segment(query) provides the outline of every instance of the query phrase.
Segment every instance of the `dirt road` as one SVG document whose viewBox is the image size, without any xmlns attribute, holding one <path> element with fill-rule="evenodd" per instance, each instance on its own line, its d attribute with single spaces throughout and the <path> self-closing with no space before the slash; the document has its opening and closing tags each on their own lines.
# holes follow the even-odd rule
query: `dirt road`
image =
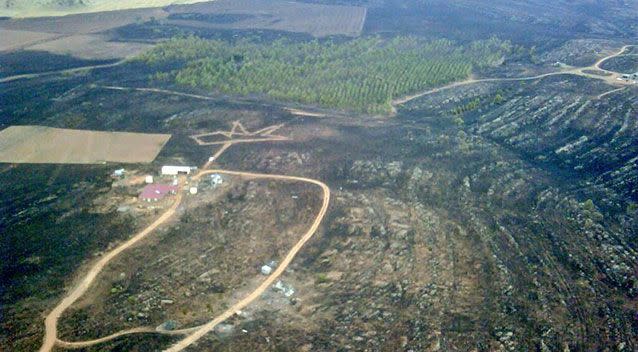
<svg viewBox="0 0 638 352">
<path fill-rule="evenodd" d="M 146 92 L 159 93 L 193 98 L 203 100 L 217 101 L 220 99 L 208 96 L 193 94 L 169 90 L 155 88 L 133 87 L 111 86 L 98 86 L 101 88 L 110 90 L 129 91 L 135 91 Z"/>
<path fill-rule="evenodd" d="M 635 46 L 636 45 L 625 45 L 616 53 L 600 59 L 593 65 L 591 66 L 593 67 L 600 70 L 607 72 L 613 72 L 604 69 L 600 67 L 604 62 L 610 59 L 623 55 L 626 50 Z"/>
<path fill-rule="evenodd" d="M 194 330 L 193 329 L 173 330 L 174 331 L 165 330 L 159 331 L 151 327 L 140 327 L 122 331 L 100 338 L 92 340 L 73 342 L 63 341 L 58 339 L 55 346 L 70 349 L 75 349 L 84 348 L 113 340 L 124 336 L 136 334 L 153 334 L 176 335 L 186 335 Z"/>
<path fill-rule="evenodd" d="M 222 147 L 193 179 L 198 179 L 207 174 L 215 173 L 254 179 L 270 179 L 291 182 L 304 182 L 319 186 L 323 192 L 323 202 L 320 210 L 311 226 L 298 242 L 291 248 L 275 271 L 255 290 L 209 322 L 200 326 L 183 330 L 169 332 L 156 330 L 144 327 L 123 331 L 98 339 L 89 341 L 69 342 L 62 341 L 57 338 L 57 323 L 62 313 L 86 292 L 102 269 L 115 257 L 141 240 L 170 218 L 181 203 L 182 193 L 180 192 L 171 207 L 149 226 L 115 249 L 109 252 L 94 265 L 83 279 L 53 310 L 45 319 L 45 336 L 40 352 L 50 352 L 56 344 L 61 347 L 74 348 L 85 347 L 108 341 L 121 336 L 138 333 L 189 334 L 184 338 L 165 351 L 172 352 L 181 351 L 197 341 L 221 323 L 260 297 L 286 269 L 300 250 L 315 234 L 327 212 L 330 199 L 330 189 L 324 182 L 308 178 L 292 176 L 264 174 L 240 171 L 232 171 L 220 169 L 212 170 L 205 169 L 217 158 L 234 143 L 230 141 L 223 144 Z M 583 68 L 569 68 L 563 71 L 554 72 L 530 77 L 473 79 L 455 83 L 398 99 L 391 102 L 394 106 L 399 105 L 420 97 L 456 87 L 483 82 L 525 81 L 539 79 L 550 76 L 572 74 L 607 80 L 612 78 L 592 75 L 582 71 L 592 69 L 611 72 L 598 68 L 604 61 L 620 55 L 632 45 L 626 45 L 619 52 L 601 59 L 591 66 Z M 150 88 L 146 89 L 136 88 L 136 90 L 176 94 L 172 92 Z M 213 99 L 208 97 L 179 93 L 180 95 L 205 99 Z M 109 89 L 127 90 L 129 88 L 115 87 Z M 617 78 L 618 74 L 613 72 L 613 79 Z"/>
<path fill-rule="evenodd" d="M 618 73 L 599 68 L 601 64 L 610 59 L 622 55 L 626 50 L 635 45 L 624 45 L 618 52 L 600 59 L 593 65 L 585 67 L 569 67 L 561 71 L 552 72 L 538 75 L 525 77 L 503 78 L 468 79 L 463 81 L 456 82 L 440 87 L 428 90 L 396 99 L 392 101 L 392 106 L 396 108 L 396 106 L 401 105 L 415 99 L 454 88 L 477 83 L 502 82 L 527 81 L 536 80 L 548 77 L 562 75 L 576 75 L 605 81 L 609 84 L 614 85 L 629 85 L 630 83 L 617 80 L 621 75 Z M 601 76 L 587 73 L 588 70 L 598 70 L 610 74 L 607 76 Z"/>
<path fill-rule="evenodd" d="M 61 315 L 88 290 L 95 280 L 97 276 L 111 260 L 146 237 L 158 227 L 172 217 L 181 203 L 183 192 L 179 192 L 172 206 L 150 225 L 127 241 L 109 252 L 94 265 L 80 282 L 47 316 L 45 320 L 45 335 L 40 352 L 50 352 L 55 346 L 67 348 L 83 348 L 106 342 L 127 335 L 146 333 L 155 333 L 169 335 L 189 335 L 169 350 L 177 351 L 182 349 L 196 341 L 219 324 L 258 298 L 281 275 L 304 245 L 315 233 L 319 227 L 327 211 L 330 199 L 330 189 L 326 184 L 320 181 L 308 178 L 293 176 L 265 174 L 217 169 L 213 170 L 206 169 L 234 143 L 230 139 L 211 157 L 200 172 L 193 177 L 195 181 L 205 175 L 215 173 L 254 179 L 268 179 L 292 182 L 304 182 L 319 186 L 323 192 L 323 201 L 322 206 L 314 221 L 308 230 L 286 255 L 279 266 L 255 291 L 209 322 L 200 326 L 172 331 L 159 331 L 150 327 L 141 327 L 125 330 L 100 338 L 91 340 L 70 342 L 61 340 L 57 336 L 57 324 Z M 255 132 L 256 135 L 263 131 L 270 134 L 279 127 L 275 126 Z"/>
<path fill-rule="evenodd" d="M 205 175 L 214 173 L 235 176 L 252 179 L 267 179 L 291 182 L 304 182 L 319 186 L 323 192 L 322 206 L 313 223 L 303 236 L 290 250 L 282 260 L 281 264 L 253 292 L 204 325 L 186 329 L 171 331 L 158 331 L 149 327 L 141 327 L 118 332 L 98 339 L 73 342 L 62 341 L 57 338 L 57 322 L 62 313 L 72 304 L 83 295 L 93 282 L 98 274 L 110 260 L 143 238 L 173 215 L 181 200 L 182 194 L 181 192 L 172 207 L 147 228 L 102 258 L 90 271 L 85 278 L 49 315 L 45 321 L 46 330 L 45 339 L 40 351 L 50 351 L 55 346 L 70 348 L 82 348 L 106 342 L 127 335 L 145 333 L 156 333 L 172 335 L 182 335 L 191 334 L 166 351 L 179 351 L 193 343 L 212 330 L 218 325 L 257 299 L 274 283 L 290 264 L 296 255 L 311 237 L 315 234 L 327 212 L 330 199 L 330 188 L 324 183 L 314 179 L 292 176 L 265 174 L 217 169 L 203 170 L 193 177 L 195 181 Z"/>
<path fill-rule="evenodd" d="M 82 280 L 49 314 L 45 320 L 45 335 L 40 351 L 45 352 L 51 351 L 58 341 L 57 334 L 57 323 L 62 313 L 83 295 L 93 283 L 96 277 L 109 262 L 121 253 L 137 243 L 166 221 L 173 215 L 180 204 L 183 194 L 179 192 L 172 206 L 150 225 L 116 248 L 105 255 L 93 266 Z"/>
<path fill-rule="evenodd" d="M 86 66 L 80 67 L 61 70 L 43 72 L 39 73 L 23 74 L 0 78 L 0 83 L 6 83 L 17 80 L 24 79 L 28 79 L 41 77 L 59 74 L 66 74 L 79 72 L 91 70 L 96 69 L 113 67 L 121 65 L 127 61 L 124 59 L 113 63 L 97 65 Z"/>
<path fill-rule="evenodd" d="M 224 312 L 208 323 L 203 325 L 193 333 L 169 348 L 165 352 L 175 352 L 180 351 L 192 344 L 211 331 L 219 324 L 226 320 L 261 296 L 287 268 L 299 251 L 311 237 L 315 234 L 321 223 L 328 209 L 330 198 L 330 189 L 326 184 L 320 181 L 308 178 L 291 176 L 263 174 L 244 172 L 221 170 L 208 170 L 200 173 L 197 177 L 212 173 L 226 174 L 235 176 L 246 177 L 254 179 L 270 179 L 286 181 L 294 181 L 310 183 L 319 186 L 323 191 L 323 202 L 320 210 L 311 226 L 298 242 L 291 249 L 284 258 L 281 263 L 267 278 L 261 285 L 250 294 L 238 302 L 234 304 Z"/>
</svg>

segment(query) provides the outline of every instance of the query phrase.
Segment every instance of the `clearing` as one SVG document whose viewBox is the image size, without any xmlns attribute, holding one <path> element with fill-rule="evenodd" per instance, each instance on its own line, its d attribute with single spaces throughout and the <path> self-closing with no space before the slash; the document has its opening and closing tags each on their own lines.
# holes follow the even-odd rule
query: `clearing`
<svg viewBox="0 0 638 352">
<path fill-rule="evenodd" d="M 73 164 L 93 164 L 107 162 L 144 163 L 152 162 L 172 135 L 164 134 L 152 134 L 62 129 L 39 126 L 12 126 L 0 132 L 0 162 L 15 163 L 50 163 Z"/>
</svg>

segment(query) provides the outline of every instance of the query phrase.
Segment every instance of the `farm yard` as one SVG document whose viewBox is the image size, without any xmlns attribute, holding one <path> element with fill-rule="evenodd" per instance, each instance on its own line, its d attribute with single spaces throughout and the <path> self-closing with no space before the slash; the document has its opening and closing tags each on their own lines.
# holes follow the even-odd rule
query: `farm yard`
<svg viewBox="0 0 638 352">
<path fill-rule="evenodd" d="M 73 164 L 91 164 L 107 162 L 146 163 L 153 161 L 171 136 L 166 134 L 148 134 L 121 132 L 108 132 L 62 129 L 37 126 L 12 126 L 0 132 L 0 162 L 17 163 L 50 163 Z"/>
<path fill-rule="evenodd" d="M 223 185 L 217 188 L 200 186 L 201 192 L 184 199 L 182 216 L 163 225 L 156 234 L 143 241 L 127 255 L 114 260 L 101 274 L 97 285 L 62 316 L 60 334 L 64 340 L 73 341 L 97 338 L 122 330 L 141 326 L 156 326 L 172 320 L 181 328 L 189 328 L 207 321 L 224 310 L 229 299 L 240 291 L 242 295 L 250 291 L 267 277 L 258 271 L 262 265 L 271 261 L 280 262 L 282 257 L 297 241 L 321 205 L 320 192 L 302 183 L 282 183 L 267 181 L 245 181 L 232 177 L 226 177 Z"/>
</svg>

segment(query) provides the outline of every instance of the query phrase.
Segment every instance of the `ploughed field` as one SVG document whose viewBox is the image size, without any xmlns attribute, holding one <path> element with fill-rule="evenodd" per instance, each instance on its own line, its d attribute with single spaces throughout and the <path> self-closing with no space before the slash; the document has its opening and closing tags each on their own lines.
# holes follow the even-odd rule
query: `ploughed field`
<svg viewBox="0 0 638 352">
<path fill-rule="evenodd" d="M 86 13 L 82 13 L 81 6 L 76 9 L 80 12 L 58 17 L 43 17 L 0 19 L 0 35 L 3 39 L 0 45 L 0 76 L 37 72 L 89 65 L 95 61 L 115 60 L 134 56 L 149 48 L 151 43 L 164 38 L 163 29 L 152 31 L 152 36 L 126 38 L 138 27 L 151 27 L 174 28 L 165 34 L 169 36 L 204 30 L 212 31 L 235 30 L 262 30 L 301 33 L 317 37 L 340 35 L 355 37 L 361 33 L 366 17 L 365 7 L 324 5 L 290 2 L 276 0 L 266 1 L 243 0 L 239 1 L 222 0 L 195 4 L 169 6 L 162 8 L 161 0 L 149 3 L 143 8 L 126 9 L 126 5 L 119 2 L 111 8 L 97 7 L 92 3 L 85 7 Z M 29 66 L 30 56 L 49 56 L 48 60 Z"/>
<path fill-rule="evenodd" d="M 0 131 L 0 162 L 9 163 L 91 164 L 109 162 L 138 163 L 148 163 L 153 161 L 171 136 L 164 134 L 150 134 L 123 132 L 109 132 L 52 128 L 41 126 L 12 126 Z"/>
<path fill-rule="evenodd" d="M 277 31 L 285 31 L 306 33 L 316 37 L 324 37 L 333 35 L 358 36 L 362 31 L 366 16 L 366 7 L 325 5 L 299 2 L 292 2 L 280 0 L 263 1 L 255 0 L 220 0 L 184 6 L 172 6 L 167 9 L 169 14 L 166 24 L 179 26 L 212 29 L 259 29 Z"/>
<path fill-rule="evenodd" d="M 131 9 L 161 7 L 176 3 L 194 3 L 202 0 L 128 0 L 118 1 L 96 0 L 70 0 L 66 1 L 46 0 L 2 0 L 0 3 L 0 16 L 13 16 L 22 18 L 27 17 L 62 16 L 71 14 L 100 12 Z"/>
</svg>

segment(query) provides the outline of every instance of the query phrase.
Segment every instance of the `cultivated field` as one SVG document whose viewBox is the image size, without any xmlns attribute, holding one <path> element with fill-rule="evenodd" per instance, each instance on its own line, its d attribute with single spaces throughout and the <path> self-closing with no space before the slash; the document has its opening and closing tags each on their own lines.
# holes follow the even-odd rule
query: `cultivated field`
<svg viewBox="0 0 638 352">
<path fill-rule="evenodd" d="M 0 2 L 0 13 L 1 16 L 22 17 L 61 16 L 72 14 L 87 13 L 121 10 L 131 9 L 161 7 L 177 3 L 181 4 L 198 2 L 202 0 L 134 0 L 118 1 L 100 0 L 84 1 L 85 5 L 79 5 L 75 6 L 71 5 L 71 1 L 68 1 L 69 5 L 65 6 L 55 6 L 56 1 L 50 1 L 48 7 L 46 1 L 33 4 L 31 0 L 13 1 L 7 0 L 4 5 Z M 83 3 L 79 1 L 76 3 Z"/>
<path fill-rule="evenodd" d="M 44 71 L 69 68 L 73 66 L 83 65 L 79 62 L 53 65 L 51 60 L 41 65 L 36 69 L 21 70 L 13 68 L 23 66 L 10 64 L 14 59 L 9 56 L 13 54 L 23 56 L 22 50 L 29 53 L 34 51 L 56 55 L 69 55 L 68 59 L 103 60 L 118 59 L 138 54 L 150 45 L 137 42 L 127 42 L 119 41 L 107 32 L 112 29 L 152 19 L 161 19 L 166 17 L 167 13 L 161 9 L 135 9 L 131 10 L 80 14 L 59 17 L 48 17 L 0 20 L 0 53 L 5 62 L 0 71 L 8 75 L 19 73 Z"/>
<path fill-rule="evenodd" d="M 25 50 L 46 51 L 55 54 L 66 55 L 70 55 L 74 57 L 89 60 L 102 60 L 117 59 L 136 55 L 151 47 L 151 44 L 110 41 L 107 37 L 99 35 L 74 35 L 49 41 L 26 47 Z"/>
<path fill-rule="evenodd" d="M 13 163 L 50 163 L 73 164 L 92 164 L 106 162 L 144 163 L 153 161 L 171 136 L 163 134 L 150 134 L 119 132 L 108 132 L 62 129 L 37 126 L 12 126 L 0 132 L 0 162 Z"/>
<path fill-rule="evenodd" d="M 0 29 L 0 38 L 2 38 L 2 41 L 0 41 L 0 51 L 6 51 L 19 49 L 25 46 L 41 42 L 51 38 L 55 36 L 55 34 L 48 33 L 17 30 Z"/>
<path fill-rule="evenodd" d="M 172 6 L 166 9 L 170 13 L 168 23 L 177 25 L 204 28 L 237 29 L 257 29 L 276 30 L 306 33 L 316 37 L 336 35 L 358 36 L 362 30 L 366 15 L 366 9 L 362 7 L 322 5 L 275 0 L 271 1 L 245 0 L 234 1 L 226 0 L 180 6 Z"/>
<path fill-rule="evenodd" d="M 146 21 L 152 18 L 160 19 L 166 16 L 164 10 L 159 9 L 142 9 L 115 11 L 84 14 L 71 15 L 60 17 L 49 17 L 18 19 L 13 19 L 0 21 L 0 28 L 6 29 L 65 34 L 70 35 L 96 33 L 133 23 Z"/>
</svg>

